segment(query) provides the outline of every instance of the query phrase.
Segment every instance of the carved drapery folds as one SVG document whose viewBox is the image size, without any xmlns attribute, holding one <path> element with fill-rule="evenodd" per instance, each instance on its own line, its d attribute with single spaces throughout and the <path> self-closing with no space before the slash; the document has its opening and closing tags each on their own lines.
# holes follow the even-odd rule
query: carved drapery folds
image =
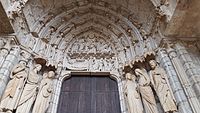
<svg viewBox="0 0 200 113">
<path fill-rule="evenodd" d="M 158 113 L 158 110 L 156 104 L 155 98 L 152 90 L 150 86 L 150 79 L 148 75 L 146 70 L 143 68 L 137 68 L 133 71 L 135 71 L 136 76 L 139 76 L 138 85 L 139 83 L 139 89 L 143 103 L 144 107 L 146 113 Z"/>
<path fill-rule="evenodd" d="M 126 81 L 125 85 L 124 90 L 126 97 L 128 105 L 128 110 L 129 108 L 130 113 L 143 113 L 143 110 L 142 103 L 140 95 L 138 91 L 138 84 L 136 82 L 136 76 L 130 73 L 126 73 L 125 78 L 126 76 Z"/>
<path fill-rule="evenodd" d="M 159 66 L 155 60 L 151 60 L 150 59 L 149 64 L 151 68 L 150 73 L 151 82 L 154 89 L 157 95 L 164 110 L 164 112 L 177 111 L 177 108 L 175 103 L 175 99 L 173 95 L 173 93 L 170 87 L 170 86 L 165 70 Z"/>
<path fill-rule="evenodd" d="M 41 82 L 39 87 L 39 91 L 34 105 L 32 113 L 46 113 L 48 109 L 51 97 L 53 90 L 53 78 L 55 77 L 55 73 L 52 71 L 47 72 L 49 73 L 44 73 L 43 76 L 43 78 Z"/>
<path fill-rule="evenodd" d="M 73 2 L 63 1 L 63 6 L 58 5 L 54 2 L 44 2 L 34 1 L 30 0 L 30 2 L 23 1 L 22 5 L 27 5 L 24 7 L 19 7 L 19 10 L 24 12 L 25 19 L 30 20 L 26 22 L 30 28 L 32 32 L 27 33 L 20 37 L 19 40 L 23 46 L 33 52 L 47 60 L 47 64 L 50 65 L 61 66 L 73 70 L 103 71 L 116 71 L 119 66 L 118 66 L 130 61 L 133 57 L 142 54 L 147 51 L 154 49 L 151 44 L 152 38 L 150 37 L 150 33 L 154 19 L 154 9 L 151 7 L 152 5 L 149 0 L 147 3 L 143 2 L 146 7 L 150 10 L 150 13 L 146 13 L 146 11 L 141 10 L 141 12 L 145 13 L 144 18 L 142 15 L 139 20 L 132 11 L 132 9 L 138 10 L 139 6 L 137 5 L 134 7 L 130 4 L 131 9 L 123 6 L 115 6 L 116 4 L 110 1 L 82 1 Z M 65 13 L 66 8 L 71 13 Z M 141 35 L 145 35 L 145 40 L 143 40 Z M 126 1 L 127 5 L 133 2 Z M 86 36 L 88 35 L 96 35 L 94 36 Z M 142 51 L 144 47 L 146 50 Z M 136 14 L 140 16 L 140 13 Z M 88 40 L 89 37 L 92 38 Z M 74 7 L 76 6 L 80 8 Z M 148 21 L 141 21 L 146 20 Z"/>
<path fill-rule="evenodd" d="M 124 71 L 125 75 L 129 75 L 129 73 L 133 73 L 132 76 L 134 78 L 136 74 L 136 80 L 132 80 L 133 83 L 134 81 L 134 84 L 138 84 L 138 88 L 137 88 L 139 92 L 141 97 L 140 97 L 143 104 L 144 111 L 147 113 L 158 113 L 160 110 L 166 113 L 179 111 L 177 109 L 177 104 L 174 97 L 172 90 L 169 83 L 168 78 L 164 69 L 160 67 L 154 59 L 155 59 L 154 54 L 149 54 L 148 57 L 141 57 L 134 60 L 129 64 L 124 67 Z M 133 104 L 135 103 L 133 102 L 130 103 L 130 99 L 128 97 L 127 100 L 129 106 Z M 160 103 L 162 108 L 161 109 L 159 108 L 158 103 Z M 125 88 L 127 88 L 127 84 L 125 84 Z M 131 88 L 133 89 L 128 89 L 134 91 L 135 89 Z M 126 81 L 130 81 L 129 79 L 126 79 Z M 132 95 L 134 99 L 136 96 Z M 130 111 L 131 113 L 131 109 L 129 109 Z"/>
<path fill-rule="evenodd" d="M 6 90 L 5 90 L 3 95 L 1 99 L 0 106 L 1 112 L 12 112 L 16 109 L 17 105 L 18 102 L 20 97 L 23 90 L 24 85 L 27 77 L 28 75 L 26 68 L 26 64 L 25 64 L 22 62 L 15 66 L 11 73 L 10 77 L 11 79 L 8 83 L 6 87 Z"/>
<path fill-rule="evenodd" d="M 29 73 L 28 78 L 27 76 L 27 81 L 22 92 L 22 94 L 18 103 L 16 113 L 29 113 L 37 95 L 40 79 L 40 75 L 39 77 L 38 73 L 41 69 L 43 67 L 39 64 L 36 64 L 34 68 L 35 69 L 30 70 Z"/>
<path fill-rule="evenodd" d="M 66 51 L 67 56 L 65 56 L 65 58 L 63 62 L 64 67 L 67 67 L 68 69 L 79 70 L 98 71 L 112 71 L 117 70 L 118 64 L 118 62 L 116 56 L 115 57 L 116 52 L 115 47 L 109 42 L 104 38 L 98 35 L 93 35 L 89 34 L 83 37 L 73 39 L 69 45 L 68 49 Z"/>
<path fill-rule="evenodd" d="M 51 71 L 52 69 L 53 68 L 45 67 L 39 64 L 35 64 L 35 62 L 28 62 L 27 53 L 24 51 L 22 51 L 20 63 L 16 65 L 14 69 L 11 72 L 10 79 L 11 79 L 8 83 L 5 90 L 0 102 L 0 108 L 1 112 L 7 112 L 12 113 L 16 110 L 16 113 L 28 113 L 32 111 L 36 113 L 45 113 L 49 105 L 49 104 L 53 90 L 53 86 L 52 84 L 55 77 L 55 72 Z M 42 73 L 44 73 L 42 78 Z M 38 106 L 40 107 L 38 110 Z"/>
</svg>

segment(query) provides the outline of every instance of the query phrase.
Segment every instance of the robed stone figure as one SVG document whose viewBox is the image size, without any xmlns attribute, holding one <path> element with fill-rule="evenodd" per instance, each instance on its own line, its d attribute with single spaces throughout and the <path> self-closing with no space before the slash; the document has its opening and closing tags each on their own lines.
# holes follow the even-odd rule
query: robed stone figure
<svg viewBox="0 0 200 113">
<path fill-rule="evenodd" d="M 32 113 L 46 113 L 47 110 L 49 106 L 50 101 L 53 89 L 53 78 L 55 77 L 55 73 L 52 71 L 50 71 L 50 73 L 49 71 L 47 75 L 46 72 L 43 76 L 43 78 L 40 84 L 39 91 L 39 92 L 36 99 L 33 109 Z"/>
<path fill-rule="evenodd" d="M 138 67 L 136 70 L 135 68 L 135 72 L 136 76 L 139 76 L 139 90 L 141 94 L 143 104 L 145 109 L 145 113 L 158 113 L 157 105 L 155 99 L 153 92 L 150 86 L 150 79 L 147 72 L 144 68 L 139 69 Z"/>
<path fill-rule="evenodd" d="M 18 104 L 18 106 L 16 112 L 17 113 L 29 113 L 34 102 L 37 94 L 38 84 L 39 86 L 40 76 L 38 74 L 39 70 L 40 71 L 42 67 L 40 64 L 36 64 L 33 70 L 30 71 L 28 77 L 27 82 L 22 93 L 22 95 Z"/>
<path fill-rule="evenodd" d="M 176 108 L 175 100 L 173 96 L 173 94 L 169 86 L 169 84 L 165 70 L 159 66 L 155 60 L 151 60 L 150 59 L 149 64 L 152 70 L 150 72 L 151 84 L 152 82 L 153 87 L 155 90 L 158 97 L 163 108 L 165 113 L 167 113 L 173 111 L 177 111 L 177 106 Z"/>
<path fill-rule="evenodd" d="M 22 63 L 17 64 L 13 69 L 11 72 L 10 79 L 11 79 L 8 83 L 4 93 L 1 99 L 0 107 L 1 111 L 9 113 L 11 113 L 16 109 L 17 105 L 18 102 L 21 95 L 22 91 L 24 87 L 25 82 L 27 78 L 27 73 L 25 64 L 21 62 Z"/>
<path fill-rule="evenodd" d="M 127 98 L 128 106 L 130 113 L 143 113 L 143 108 L 141 100 L 140 95 L 137 90 L 136 76 L 130 73 L 126 73 L 126 79 L 125 90 L 125 94 Z"/>
</svg>

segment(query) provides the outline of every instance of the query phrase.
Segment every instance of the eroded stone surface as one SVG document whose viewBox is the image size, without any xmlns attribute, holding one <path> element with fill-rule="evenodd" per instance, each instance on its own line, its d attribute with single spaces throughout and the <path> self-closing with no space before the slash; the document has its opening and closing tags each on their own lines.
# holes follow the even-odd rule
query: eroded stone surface
<svg viewBox="0 0 200 113">
<path fill-rule="evenodd" d="M 42 66 L 41 70 L 36 72 L 38 76 L 37 80 L 34 85 L 35 90 L 31 92 L 34 93 L 29 100 L 30 104 L 26 105 L 23 100 L 27 98 L 24 93 L 20 94 L 21 98 L 20 103 L 13 103 L 19 106 L 17 112 L 26 111 L 20 108 L 26 108 L 29 112 L 34 105 L 34 112 L 41 112 L 56 113 L 59 102 L 59 96 L 61 91 L 62 83 L 65 79 L 68 79 L 75 74 L 94 76 L 107 75 L 116 80 L 118 84 L 121 112 L 126 113 L 133 112 L 129 105 L 134 104 L 139 106 L 149 113 L 154 112 L 164 113 L 171 110 L 176 112 L 175 103 L 178 107 L 177 113 L 198 113 L 200 106 L 199 101 L 200 96 L 199 87 L 199 71 L 200 59 L 199 57 L 200 45 L 198 37 L 199 28 L 198 21 L 199 14 L 193 10 L 197 11 L 199 2 L 194 0 L 190 2 L 184 0 L 180 1 L 172 0 L 83 0 L 76 1 L 72 0 L 11 0 L 5 1 L 1 1 L 5 10 L 4 17 L 0 20 L 2 24 L 6 25 L 11 22 L 14 35 L 9 32 L 5 32 L 7 28 L 1 26 L 0 31 L 5 33 L 0 38 L 0 83 L 2 87 L 0 89 L 0 96 L 7 93 L 6 84 L 13 80 L 8 76 L 13 73 L 12 69 L 17 63 L 22 62 L 26 64 L 27 71 L 30 75 L 38 64 Z M 160 68 L 165 69 L 159 74 L 163 74 L 166 70 L 166 77 L 164 82 L 170 85 L 170 87 L 164 84 L 165 88 L 163 91 L 170 92 L 171 96 L 164 96 L 160 95 L 156 88 L 152 86 L 152 82 L 148 79 L 150 75 L 148 75 L 151 69 L 148 62 L 153 59 L 158 62 Z M 124 88 L 128 88 L 127 92 L 131 93 L 132 89 L 126 86 L 125 73 L 140 75 L 142 77 L 136 76 L 132 84 L 135 96 L 126 96 Z M 171 109 L 162 108 L 170 103 L 163 103 L 162 97 L 170 97 L 167 99 L 175 101 Z M 31 89 L 31 87 L 25 87 L 30 85 L 30 81 L 27 79 L 22 89 L 25 93 Z M 54 71 L 56 77 L 47 80 L 47 73 Z M 3 108 L 0 110 L 11 112 L 16 110 L 16 108 Z M 134 73 L 135 68 L 142 68 L 142 74 Z M 137 95 L 138 94 L 148 98 L 139 99 Z M 32 102 L 37 98 L 36 105 Z M 179 38 L 181 37 L 196 37 L 194 38 Z M 139 104 L 142 100 L 145 106 Z M 38 110 L 38 105 L 44 106 Z M 152 88 L 158 92 L 153 93 Z M 135 98 L 138 102 L 132 102 Z M 43 80 L 45 84 L 40 83 Z M 154 109 L 150 109 L 146 106 L 148 106 Z M 4 103 L 2 98 L 1 102 Z"/>
</svg>

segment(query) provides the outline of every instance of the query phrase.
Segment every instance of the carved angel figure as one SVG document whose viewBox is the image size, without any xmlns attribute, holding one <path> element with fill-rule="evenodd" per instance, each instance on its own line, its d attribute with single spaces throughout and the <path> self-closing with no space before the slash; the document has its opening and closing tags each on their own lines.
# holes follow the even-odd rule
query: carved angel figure
<svg viewBox="0 0 200 113">
<path fill-rule="evenodd" d="M 5 90 L 3 96 L 1 100 L 0 107 L 1 111 L 6 112 L 12 112 L 15 108 L 16 110 L 17 104 L 18 102 L 22 92 L 27 76 L 27 74 L 25 64 L 21 63 L 20 63 L 16 65 L 12 71 L 10 76 L 11 80 L 9 81 Z"/>
<path fill-rule="evenodd" d="M 164 110 L 164 112 L 169 113 L 167 112 L 173 111 L 177 111 L 177 109 L 173 95 L 173 94 L 169 86 L 169 84 L 166 74 L 165 70 L 158 65 L 155 60 L 150 60 L 149 63 L 152 70 L 150 72 L 151 82 L 153 86 L 153 87 L 155 90 L 157 95 Z"/>
<path fill-rule="evenodd" d="M 23 91 L 22 94 L 21 98 L 20 98 L 16 112 L 17 113 L 29 113 L 31 108 L 32 107 L 36 97 L 38 85 L 40 80 L 40 75 L 39 77 L 38 73 L 41 69 L 43 67 L 39 64 L 36 64 L 33 70 L 31 70 L 28 76 L 27 83 L 26 83 Z"/>
<path fill-rule="evenodd" d="M 49 71 L 47 75 L 46 72 L 43 76 L 43 78 L 40 85 L 39 90 L 39 92 L 36 99 L 33 109 L 32 113 L 46 113 L 47 110 L 49 106 L 49 101 L 50 103 L 51 96 L 53 89 L 53 78 L 55 77 L 55 73 L 52 71 L 50 71 L 50 73 Z"/>
<path fill-rule="evenodd" d="M 135 69 L 135 74 L 140 77 L 139 80 L 139 90 L 141 94 L 142 100 L 144 105 L 145 111 L 147 113 L 158 113 L 158 111 L 154 95 L 152 90 L 150 86 L 150 79 L 147 72 L 144 68 L 140 69 L 139 68 Z"/>
<path fill-rule="evenodd" d="M 141 100 L 140 95 L 137 91 L 137 84 L 135 80 L 136 80 L 136 79 L 135 75 L 133 75 L 130 73 L 126 73 L 126 78 L 125 91 L 125 95 L 126 95 L 129 107 L 128 106 L 130 113 L 143 113 L 143 108 Z"/>
</svg>

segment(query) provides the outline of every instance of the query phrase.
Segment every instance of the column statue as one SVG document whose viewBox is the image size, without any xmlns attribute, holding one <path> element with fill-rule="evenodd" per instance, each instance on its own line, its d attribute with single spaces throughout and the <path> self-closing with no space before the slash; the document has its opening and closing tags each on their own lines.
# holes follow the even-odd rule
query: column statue
<svg viewBox="0 0 200 113">
<path fill-rule="evenodd" d="M 1 111 L 4 112 L 12 112 L 15 108 L 16 110 L 17 104 L 18 102 L 22 92 L 27 76 L 27 74 L 26 67 L 24 63 L 21 62 L 15 66 L 11 72 L 10 79 L 11 79 L 8 83 L 3 95 L 1 99 L 0 108 Z"/>
<path fill-rule="evenodd" d="M 140 69 L 138 68 L 134 70 L 136 71 L 135 72 L 136 76 L 139 76 L 139 90 L 141 94 L 142 100 L 144 105 L 145 111 L 147 113 L 158 113 L 158 111 L 154 95 L 152 90 L 150 86 L 150 79 L 148 75 L 146 70 L 144 68 Z"/>
<path fill-rule="evenodd" d="M 39 92 L 36 99 L 33 109 L 32 113 L 46 113 L 47 110 L 49 106 L 49 104 L 51 97 L 53 89 L 53 78 L 55 77 L 55 73 L 52 71 L 50 71 L 50 73 L 49 71 L 47 75 L 46 72 L 43 76 L 43 78 L 40 85 L 39 90 Z"/>
<path fill-rule="evenodd" d="M 38 73 L 41 69 L 43 67 L 39 64 L 36 64 L 33 70 L 31 70 L 28 76 L 27 83 L 26 83 L 23 91 L 22 94 L 21 98 L 20 98 L 16 112 L 17 113 L 29 113 L 31 108 L 32 107 L 36 97 L 37 93 L 38 86 L 40 79 L 40 75 L 39 77 Z"/>
<path fill-rule="evenodd" d="M 129 107 L 128 106 L 130 113 L 143 113 L 143 109 L 141 108 L 143 108 L 141 100 L 140 95 L 137 90 L 136 76 L 131 74 L 132 73 L 126 73 L 126 77 L 125 90 L 125 95 L 126 95 Z"/>
<path fill-rule="evenodd" d="M 177 106 L 176 108 L 175 100 L 173 96 L 173 94 L 169 86 L 169 84 L 167 76 L 165 70 L 158 65 L 155 60 L 150 60 L 149 63 L 152 70 L 150 72 L 151 84 L 152 82 L 153 87 L 155 90 L 158 97 L 163 108 L 165 113 L 169 113 L 175 111 L 177 111 Z"/>
</svg>

